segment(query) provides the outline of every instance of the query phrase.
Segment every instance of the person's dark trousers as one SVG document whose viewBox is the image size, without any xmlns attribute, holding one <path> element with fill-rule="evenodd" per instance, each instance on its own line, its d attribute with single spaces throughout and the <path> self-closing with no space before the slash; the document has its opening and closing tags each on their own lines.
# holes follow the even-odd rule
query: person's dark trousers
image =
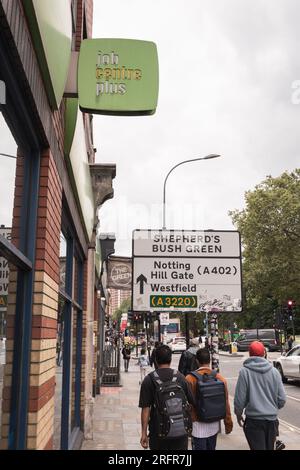
<svg viewBox="0 0 300 470">
<path fill-rule="evenodd" d="M 125 371 L 128 371 L 129 363 L 130 359 L 124 359 L 124 365 Z"/>
<path fill-rule="evenodd" d="M 153 438 L 150 434 L 149 444 L 150 450 L 188 450 L 188 437 L 185 437 L 177 439 L 161 439 Z"/>
<path fill-rule="evenodd" d="M 192 449 L 195 450 L 215 450 L 216 446 L 217 438 L 217 434 L 214 435 L 206 438 L 200 438 L 192 437 Z"/>
<path fill-rule="evenodd" d="M 246 417 L 244 425 L 244 432 L 250 448 L 252 450 L 274 450 L 274 446 L 278 430 L 278 420 L 271 421 L 265 420 L 259 420 Z"/>
</svg>

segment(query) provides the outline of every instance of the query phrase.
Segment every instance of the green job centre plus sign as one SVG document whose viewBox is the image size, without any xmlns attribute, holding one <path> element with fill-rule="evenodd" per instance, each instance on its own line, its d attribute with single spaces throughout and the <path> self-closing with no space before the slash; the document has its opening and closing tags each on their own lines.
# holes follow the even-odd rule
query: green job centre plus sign
<svg viewBox="0 0 300 470">
<path fill-rule="evenodd" d="M 101 114 L 134 115 L 153 114 L 156 110 L 158 95 L 158 61 L 156 45 L 152 42 L 127 39 L 91 39 L 83 41 L 80 49 L 78 73 L 78 84 L 79 104 L 82 111 Z"/>
</svg>

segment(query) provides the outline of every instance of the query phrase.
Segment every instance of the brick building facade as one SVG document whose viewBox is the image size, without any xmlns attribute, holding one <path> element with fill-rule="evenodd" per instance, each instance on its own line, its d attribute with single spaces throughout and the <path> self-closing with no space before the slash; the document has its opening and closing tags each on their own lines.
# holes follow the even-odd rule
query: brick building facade
<svg viewBox="0 0 300 470">
<path fill-rule="evenodd" d="M 43 12 L 36 10 L 38 3 L 33 0 L 25 3 L 19 0 L 0 0 L 0 80 L 6 84 L 7 101 L 0 108 L 18 146 L 11 244 L 0 238 L 0 254 L 10 262 L 10 272 L 7 316 L 6 364 L 4 368 L 3 384 L 0 449 L 65 449 L 78 448 L 84 436 L 90 437 L 92 425 L 94 358 L 93 338 L 95 309 L 98 305 L 95 301 L 95 245 L 97 196 L 92 175 L 87 175 L 85 183 L 90 187 L 93 197 L 89 202 L 94 218 L 92 226 L 88 226 L 85 217 L 85 202 L 80 194 L 71 155 L 72 149 L 66 150 L 66 135 L 69 122 L 67 118 L 68 99 L 63 93 L 59 96 L 54 84 L 49 83 L 43 61 L 47 59 L 47 46 L 39 17 Z M 64 8 L 72 22 L 69 55 L 80 48 L 81 40 L 92 37 L 93 0 L 58 0 L 49 2 L 54 11 Z M 90 117 L 80 112 L 77 105 L 77 122 L 74 134 L 83 127 L 85 154 L 76 157 L 85 159 L 94 173 L 101 175 L 101 165 L 96 166 Z M 63 284 L 61 266 L 62 236 L 65 241 L 65 267 Z M 62 347 L 62 363 L 58 366 L 58 353 Z M 114 167 L 110 173 L 110 183 L 116 172 Z M 50 79 L 53 72 L 50 61 L 48 65 Z M 39 55 L 43 48 L 45 57 Z M 53 104 L 53 95 L 58 103 Z M 58 23 L 64 18 L 57 18 Z"/>
</svg>

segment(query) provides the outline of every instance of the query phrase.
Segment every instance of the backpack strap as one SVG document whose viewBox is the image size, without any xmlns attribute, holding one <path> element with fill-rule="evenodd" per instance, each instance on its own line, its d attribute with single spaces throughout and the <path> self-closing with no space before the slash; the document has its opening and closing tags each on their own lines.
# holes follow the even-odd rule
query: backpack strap
<svg viewBox="0 0 300 470">
<path fill-rule="evenodd" d="M 156 370 L 154 371 L 149 375 L 152 377 L 152 378 L 155 384 L 159 386 L 163 383 L 162 382 Z"/>
<path fill-rule="evenodd" d="M 174 368 L 173 373 L 172 382 L 177 382 L 177 376 L 178 378 L 177 372 Z"/>
<path fill-rule="evenodd" d="M 203 381 L 203 375 L 201 374 L 199 374 L 195 371 L 190 372 L 188 375 L 192 375 L 193 376 L 198 380 Z"/>
<path fill-rule="evenodd" d="M 208 379 L 206 378 L 212 377 L 210 378 L 216 379 L 217 372 L 216 370 L 212 370 L 210 374 L 199 374 L 195 371 L 190 372 L 188 375 L 192 375 L 193 376 L 198 380 L 202 381 L 206 381 Z"/>
</svg>

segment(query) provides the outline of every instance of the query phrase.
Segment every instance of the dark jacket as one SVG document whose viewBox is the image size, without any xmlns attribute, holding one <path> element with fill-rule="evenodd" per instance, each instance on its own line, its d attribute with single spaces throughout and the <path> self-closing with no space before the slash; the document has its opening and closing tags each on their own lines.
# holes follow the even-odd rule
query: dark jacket
<svg viewBox="0 0 300 470">
<path fill-rule="evenodd" d="M 131 352 L 130 348 L 126 347 L 123 347 L 122 352 L 123 358 L 126 359 L 130 359 Z"/>
<path fill-rule="evenodd" d="M 192 371 L 198 369 L 198 364 L 196 361 L 196 356 L 197 350 L 200 348 L 197 346 L 192 346 L 182 353 L 180 359 L 178 367 L 178 370 L 185 376 Z"/>
</svg>

